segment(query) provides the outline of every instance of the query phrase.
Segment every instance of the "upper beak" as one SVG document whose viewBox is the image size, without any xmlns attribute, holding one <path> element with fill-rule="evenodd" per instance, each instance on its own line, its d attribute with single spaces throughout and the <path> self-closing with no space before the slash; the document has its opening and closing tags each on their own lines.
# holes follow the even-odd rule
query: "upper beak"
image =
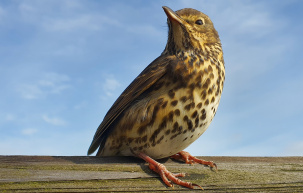
<svg viewBox="0 0 303 193">
<path fill-rule="evenodd" d="M 169 20 L 172 22 L 174 21 L 179 23 L 180 24 L 184 23 L 184 20 L 172 10 L 168 7 L 164 6 L 161 8 L 163 8 Z"/>
</svg>

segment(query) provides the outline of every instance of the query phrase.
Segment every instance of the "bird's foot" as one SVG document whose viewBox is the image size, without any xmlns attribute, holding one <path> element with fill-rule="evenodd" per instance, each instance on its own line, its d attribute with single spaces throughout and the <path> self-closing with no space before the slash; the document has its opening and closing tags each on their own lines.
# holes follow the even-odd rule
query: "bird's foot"
<svg viewBox="0 0 303 193">
<path fill-rule="evenodd" d="M 145 161 L 149 163 L 149 168 L 155 172 L 159 174 L 165 184 L 170 187 L 173 187 L 173 184 L 168 180 L 170 180 L 174 183 L 185 187 L 193 189 L 195 186 L 201 188 L 202 190 L 204 189 L 200 186 L 196 184 L 194 184 L 190 182 L 186 182 L 179 179 L 176 177 L 184 177 L 186 173 L 182 173 L 174 174 L 168 171 L 164 165 L 156 161 L 143 153 L 139 153 L 138 156 L 139 157 L 145 160 Z"/>
<path fill-rule="evenodd" d="M 212 169 L 216 169 L 214 170 L 217 171 L 217 166 L 214 162 L 210 161 L 204 161 L 206 160 L 199 159 L 191 155 L 187 152 L 186 151 L 182 151 L 174 155 L 170 156 L 173 159 L 179 160 L 183 160 L 185 163 L 190 164 L 198 163 L 201 164 L 208 166 Z"/>
</svg>

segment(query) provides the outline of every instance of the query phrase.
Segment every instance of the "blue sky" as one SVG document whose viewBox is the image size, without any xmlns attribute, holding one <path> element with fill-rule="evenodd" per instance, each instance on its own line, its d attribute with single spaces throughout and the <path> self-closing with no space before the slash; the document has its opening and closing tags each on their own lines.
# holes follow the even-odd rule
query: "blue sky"
<svg viewBox="0 0 303 193">
<path fill-rule="evenodd" d="M 188 7 L 197 9 L 209 15 L 219 33 L 223 47 L 226 70 L 226 79 L 222 97 L 216 116 L 208 130 L 195 142 L 186 149 L 194 155 L 235 156 L 303 156 L 303 78 L 302 74 L 303 68 L 303 29 L 302 18 L 303 2 L 299 0 L 270 0 L 266 1 L 256 0 L 183 0 L 166 1 L 162 0 L 148 1 L 131 0 L 127 1 L 97 1 L 35 0 L 27 1 L 1 0 L 0 5 L 0 116 L 0 155 L 85 155 L 96 129 L 115 100 L 134 78 L 154 59 L 162 53 L 167 40 L 166 16 L 162 9 L 163 4 L 175 10 Z"/>
</svg>

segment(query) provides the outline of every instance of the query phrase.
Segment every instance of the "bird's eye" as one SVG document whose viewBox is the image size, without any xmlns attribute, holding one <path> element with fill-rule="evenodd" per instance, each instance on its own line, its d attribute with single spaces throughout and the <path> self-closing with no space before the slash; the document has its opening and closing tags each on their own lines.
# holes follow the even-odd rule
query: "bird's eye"
<svg viewBox="0 0 303 193">
<path fill-rule="evenodd" d="M 196 20 L 195 24 L 199 25 L 203 25 L 203 21 L 200 19 L 198 20 Z"/>
</svg>

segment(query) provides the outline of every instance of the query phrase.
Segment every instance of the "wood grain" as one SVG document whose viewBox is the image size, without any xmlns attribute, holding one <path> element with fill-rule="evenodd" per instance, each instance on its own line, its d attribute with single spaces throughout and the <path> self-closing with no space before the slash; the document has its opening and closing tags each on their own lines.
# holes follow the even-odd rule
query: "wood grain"
<svg viewBox="0 0 303 193">
<path fill-rule="evenodd" d="M 78 156 L 0 156 L 0 192 L 144 192 L 175 191 L 179 192 L 194 191 L 177 185 L 173 188 L 169 188 L 164 185 L 158 176 L 148 169 L 148 165 L 139 159 L 131 157 L 106 157 L 102 158 L 98 157 Z M 204 186 L 205 192 L 303 192 L 303 157 L 203 157 L 203 159 L 214 161 L 218 166 L 218 172 L 211 171 L 209 168 L 198 164 L 190 165 L 168 159 L 164 160 L 160 160 L 169 170 L 176 173 L 181 172 L 185 172 L 190 174 L 182 179 Z"/>
</svg>

